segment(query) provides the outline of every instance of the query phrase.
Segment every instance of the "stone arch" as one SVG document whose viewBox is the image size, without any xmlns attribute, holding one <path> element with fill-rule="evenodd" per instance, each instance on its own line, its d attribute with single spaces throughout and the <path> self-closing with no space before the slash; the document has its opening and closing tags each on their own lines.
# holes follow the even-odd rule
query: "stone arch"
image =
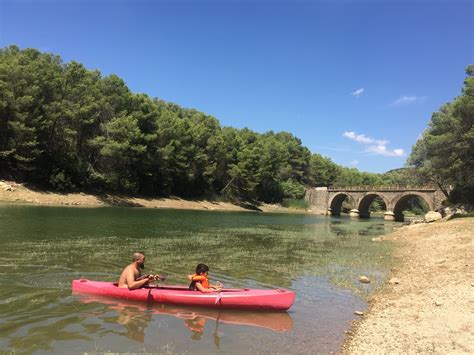
<svg viewBox="0 0 474 355">
<path fill-rule="evenodd" d="M 360 217 L 362 217 L 366 218 L 370 217 L 370 212 L 369 210 L 370 206 L 376 197 L 377 197 L 381 198 L 384 202 L 387 210 L 389 207 L 389 202 L 386 197 L 382 194 L 375 192 L 374 193 L 370 192 L 361 197 L 358 204 L 358 208 Z"/>
<path fill-rule="evenodd" d="M 350 198 L 354 201 L 356 200 L 349 193 L 343 192 L 341 192 L 336 194 L 330 199 L 328 204 L 331 212 L 331 215 L 335 216 L 339 216 L 341 212 L 342 204 L 345 199 L 349 197 Z"/>
<path fill-rule="evenodd" d="M 426 203 L 430 210 L 434 210 L 435 206 L 433 200 L 427 196 L 421 193 L 412 192 L 404 194 L 394 201 L 393 202 L 393 210 L 394 216 L 396 221 L 403 221 L 404 217 L 403 212 L 406 208 L 407 203 L 411 198 L 416 197 L 420 198 Z"/>
</svg>

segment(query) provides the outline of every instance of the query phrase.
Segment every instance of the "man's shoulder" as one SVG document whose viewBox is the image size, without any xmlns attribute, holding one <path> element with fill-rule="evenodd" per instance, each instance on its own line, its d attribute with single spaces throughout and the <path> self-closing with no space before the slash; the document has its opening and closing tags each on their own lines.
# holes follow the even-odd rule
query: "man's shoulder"
<svg viewBox="0 0 474 355">
<path fill-rule="evenodd" d="M 133 264 L 130 264 L 126 266 L 123 270 L 125 272 L 134 272 L 135 270 L 135 268 Z"/>
</svg>

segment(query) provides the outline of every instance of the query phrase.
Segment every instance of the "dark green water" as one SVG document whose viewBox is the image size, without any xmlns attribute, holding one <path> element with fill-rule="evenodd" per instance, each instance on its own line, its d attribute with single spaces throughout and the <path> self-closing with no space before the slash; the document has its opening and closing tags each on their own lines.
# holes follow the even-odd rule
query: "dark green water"
<svg viewBox="0 0 474 355">
<path fill-rule="evenodd" d="M 126 208 L 77 208 L 0 205 L 0 352 L 43 353 L 223 353 L 248 354 L 328 353 L 338 349 L 355 311 L 367 308 L 364 300 L 384 279 L 389 268 L 391 244 L 372 242 L 371 238 L 388 232 L 394 227 L 381 219 L 355 220 L 304 215 L 212 212 Z M 70 284 L 72 279 L 81 277 L 97 280 L 115 281 L 123 266 L 129 263 L 132 251 L 144 251 L 147 257 L 146 271 L 152 273 L 165 272 L 169 275 L 168 284 L 187 284 L 186 275 L 192 272 L 198 262 L 209 264 L 211 281 L 222 281 L 226 287 L 287 288 L 296 291 L 295 305 L 286 313 L 221 312 L 87 298 L 71 295 Z M 373 281 L 369 284 L 358 283 L 358 275 L 366 275 Z"/>
</svg>

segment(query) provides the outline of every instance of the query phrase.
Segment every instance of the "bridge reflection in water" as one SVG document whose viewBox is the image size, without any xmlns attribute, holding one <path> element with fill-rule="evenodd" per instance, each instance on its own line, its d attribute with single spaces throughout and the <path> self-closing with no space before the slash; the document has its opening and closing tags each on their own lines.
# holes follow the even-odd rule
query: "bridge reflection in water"
<svg viewBox="0 0 474 355">
<path fill-rule="evenodd" d="M 430 211 L 436 210 L 442 206 L 442 202 L 446 200 L 446 196 L 439 188 L 432 186 L 353 186 L 351 187 L 320 187 L 311 189 L 307 191 L 305 198 L 309 203 L 313 211 L 317 214 L 326 214 L 337 216 L 341 214 L 342 206 L 343 202 L 348 198 L 352 203 L 352 208 L 349 213 L 351 217 L 355 217 L 370 218 L 370 206 L 375 198 L 380 198 L 387 207 L 383 217 L 387 220 L 403 221 L 404 217 L 403 212 L 408 206 L 408 202 L 413 198 L 418 198 L 424 201 L 428 207 Z"/>
<path fill-rule="evenodd" d="M 284 332 L 292 330 L 293 326 L 293 321 L 290 315 L 285 311 L 279 312 L 224 309 L 217 309 L 194 307 L 176 306 L 120 299 L 119 300 L 103 296 L 99 296 L 86 294 L 79 294 L 75 295 L 81 303 L 99 303 L 105 305 L 111 310 L 116 311 L 118 315 L 115 321 L 126 329 L 125 336 L 131 339 L 142 343 L 145 342 L 145 329 L 154 316 L 171 316 L 183 320 L 183 325 L 188 329 L 193 340 L 199 340 L 203 337 L 206 324 L 209 320 L 213 321 L 213 332 L 212 334 L 215 345 L 219 348 L 220 340 L 217 330 L 220 323 L 243 326 L 258 327 L 267 329 L 277 332 Z"/>
</svg>

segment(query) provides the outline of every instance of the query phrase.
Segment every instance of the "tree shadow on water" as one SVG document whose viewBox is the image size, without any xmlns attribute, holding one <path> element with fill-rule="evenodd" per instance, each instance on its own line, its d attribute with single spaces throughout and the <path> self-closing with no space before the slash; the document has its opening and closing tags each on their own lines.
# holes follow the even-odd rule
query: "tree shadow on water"
<svg viewBox="0 0 474 355">
<path fill-rule="evenodd" d="M 255 211 L 262 212 L 262 209 L 261 209 L 255 204 L 248 202 L 241 202 L 237 203 L 238 206 L 245 209 Z"/>
</svg>

